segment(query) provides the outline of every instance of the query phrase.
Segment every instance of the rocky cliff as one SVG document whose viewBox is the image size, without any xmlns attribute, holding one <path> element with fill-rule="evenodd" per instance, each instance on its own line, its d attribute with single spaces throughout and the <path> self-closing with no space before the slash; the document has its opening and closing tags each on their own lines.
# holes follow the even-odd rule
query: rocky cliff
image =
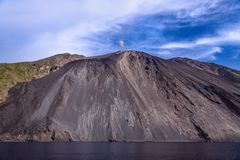
<svg viewBox="0 0 240 160">
<path fill-rule="evenodd" d="M 131 51 L 124 51 L 102 56 L 95 57 L 91 57 L 69 63 L 57 71 L 43 78 L 19 84 L 10 90 L 9 97 L 4 103 L 0 104 L 0 139 L 22 141 L 30 140 L 45 141 L 59 140 L 70 141 L 240 141 L 240 99 L 239 72 L 219 65 L 200 62 L 183 58 L 177 58 L 168 60 L 164 60 L 141 52 Z"/>
</svg>

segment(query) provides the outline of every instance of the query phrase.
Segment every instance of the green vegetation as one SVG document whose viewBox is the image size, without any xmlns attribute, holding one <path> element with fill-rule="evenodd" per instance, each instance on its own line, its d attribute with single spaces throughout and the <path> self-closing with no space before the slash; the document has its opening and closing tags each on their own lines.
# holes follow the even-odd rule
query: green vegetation
<svg viewBox="0 0 240 160">
<path fill-rule="evenodd" d="M 234 82 L 240 83 L 240 72 L 239 71 L 224 67 L 224 68 L 221 69 L 221 71 L 224 75 L 224 77 L 230 79 Z"/>
<path fill-rule="evenodd" d="M 236 70 L 223 66 L 212 63 L 205 63 L 211 66 L 209 67 L 211 67 L 213 71 L 216 67 L 217 69 L 219 74 L 225 78 L 226 78 L 233 81 L 234 82 L 240 83 L 240 71 Z"/>
<path fill-rule="evenodd" d="M 51 68 L 53 68 L 55 64 L 53 60 L 52 60 L 44 59 L 46 60 L 42 60 L 34 62 L 26 62 L 10 64 L 0 64 L 0 102 L 2 102 L 7 97 L 8 91 L 11 88 L 20 82 L 30 81 L 34 79 L 40 78 L 46 75 L 50 72 Z"/>
<path fill-rule="evenodd" d="M 240 78 L 240 72 L 234 71 L 230 69 L 225 70 L 230 74 L 236 78 Z"/>
<path fill-rule="evenodd" d="M 16 85 L 17 83 L 29 81 L 40 78 L 45 76 L 51 72 L 56 70 L 63 66 L 67 63 L 76 60 L 82 59 L 85 56 L 77 55 L 73 55 L 66 53 L 62 54 L 60 54 L 50 57 L 38 61 L 32 62 L 27 62 L 8 64 L 0 64 L 0 103 L 4 101 L 6 98 L 8 94 L 9 89 Z"/>
</svg>

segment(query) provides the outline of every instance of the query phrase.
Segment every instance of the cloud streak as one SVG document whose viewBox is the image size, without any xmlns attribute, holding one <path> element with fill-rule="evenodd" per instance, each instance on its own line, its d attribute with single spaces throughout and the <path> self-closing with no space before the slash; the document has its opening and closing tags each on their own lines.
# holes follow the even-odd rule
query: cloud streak
<svg viewBox="0 0 240 160">
<path fill-rule="evenodd" d="M 181 48 L 194 48 L 194 47 L 207 45 L 209 46 L 214 45 L 231 44 L 240 44 L 240 28 L 239 30 L 240 25 L 236 25 L 235 28 L 236 29 L 227 30 L 229 31 L 223 30 L 219 31 L 218 35 L 217 36 L 209 37 L 203 37 L 196 40 L 192 42 L 171 42 L 160 46 L 160 48 L 164 49 Z"/>
<path fill-rule="evenodd" d="M 95 45 L 103 47 L 102 51 L 114 49 L 107 44 L 101 44 L 101 42 L 86 40 L 96 34 L 106 31 L 111 31 L 119 27 L 119 24 L 126 24 L 134 18 L 146 15 L 158 14 L 175 14 L 179 17 L 188 17 L 192 18 L 201 16 L 211 9 L 215 7 L 223 1 L 219 0 L 212 0 L 192 1 L 184 0 L 180 1 L 168 0 L 169 1 L 161 0 L 118 0 L 114 1 L 110 0 L 84 0 L 80 1 L 74 0 L 54 0 L 50 1 L 44 0 L 21 0 L 23 1 L 14 0 L 10 1 L 4 0 L 0 5 L 0 29 L 9 31 L 9 27 L 13 30 L 17 30 L 27 36 L 28 41 L 19 48 L 8 52 L 16 52 L 24 54 L 23 58 L 31 57 L 34 52 L 37 55 L 47 53 L 44 56 L 58 52 L 76 52 L 89 55 L 97 53 L 93 50 Z M 7 45 L 14 45 L 9 37 Z M 6 33 L 4 38 L 8 38 L 10 34 Z M 108 47 L 112 48 L 104 49 Z"/>
<path fill-rule="evenodd" d="M 225 51 L 224 45 L 239 45 L 240 39 L 240 30 L 239 32 L 240 16 L 237 16 L 240 10 L 240 4 L 235 0 L 230 1 L 224 0 L 206 0 L 196 1 L 182 0 L 178 1 L 172 0 L 83 0 L 40 0 L 10 0 L 12 1 L 4 0 L 0 2 L 0 62 L 11 62 L 18 61 L 33 60 L 64 52 L 83 54 L 88 56 L 115 51 L 119 49 L 119 41 L 124 40 L 126 49 L 133 49 L 145 51 L 166 58 L 181 56 L 197 59 L 205 59 L 216 60 Z"/>
<path fill-rule="evenodd" d="M 221 46 L 228 45 L 239 45 L 240 43 L 240 33 L 239 24 L 238 24 L 233 28 L 228 30 L 224 29 L 220 30 L 216 36 L 209 37 L 202 37 L 191 42 L 170 42 L 166 44 L 161 45 L 159 48 L 163 50 L 177 50 L 177 48 L 180 52 L 182 49 L 184 53 L 185 52 L 189 51 L 194 53 L 194 50 L 199 50 L 199 48 L 204 48 L 205 50 L 204 52 L 198 53 L 194 55 L 189 55 L 183 54 L 184 57 L 184 55 L 191 58 L 195 59 L 199 59 L 208 58 L 215 61 L 216 57 L 214 55 L 222 52 Z"/>
</svg>

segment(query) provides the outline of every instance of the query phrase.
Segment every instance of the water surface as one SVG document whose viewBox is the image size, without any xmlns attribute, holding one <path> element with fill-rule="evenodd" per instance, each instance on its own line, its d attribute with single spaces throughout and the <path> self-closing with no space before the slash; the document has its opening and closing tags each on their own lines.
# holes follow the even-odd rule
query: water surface
<svg viewBox="0 0 240 160">
<path fill-rule="evenodd" d="M 45 159 L 52 160 L 179 160 L 183 159 L 190 160 L 240 160 L 240 143 L 81 143 L 73 142 L 39 143 L 34 143 L 0 143 L 0 160 L 41 160 Z"/>
</svg>

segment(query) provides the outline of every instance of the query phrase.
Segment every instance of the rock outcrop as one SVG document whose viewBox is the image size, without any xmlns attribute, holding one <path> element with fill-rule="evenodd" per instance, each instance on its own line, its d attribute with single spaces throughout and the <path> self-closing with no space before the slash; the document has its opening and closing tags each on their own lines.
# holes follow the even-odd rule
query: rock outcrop
<svg viewBox="0 0 240 160">
<path fill-rule="evenodd" d="M 0 104 L 0 139 L 4 141 L 8 140 L 21 141 L 33 140 L 42 141 L 62 140 L 67 141 L 188 141 L 240 141 L 240 97 L 239 72 L 231 69 L 213 64 L 204 63 L 188 59 L 180 58 L 165 60 L 141 52 L 131 51 L 124 51 L 102 56 L 95 57 L 91 57 L 69 63 L 57 71 L 43 78 L 19 84 L 10 90 L 9 97 L 4 103 Z M 219 71 L 224 68 L 236 77 L 233 79 L 230 75 L 226 76 Z"/>
</svg>

